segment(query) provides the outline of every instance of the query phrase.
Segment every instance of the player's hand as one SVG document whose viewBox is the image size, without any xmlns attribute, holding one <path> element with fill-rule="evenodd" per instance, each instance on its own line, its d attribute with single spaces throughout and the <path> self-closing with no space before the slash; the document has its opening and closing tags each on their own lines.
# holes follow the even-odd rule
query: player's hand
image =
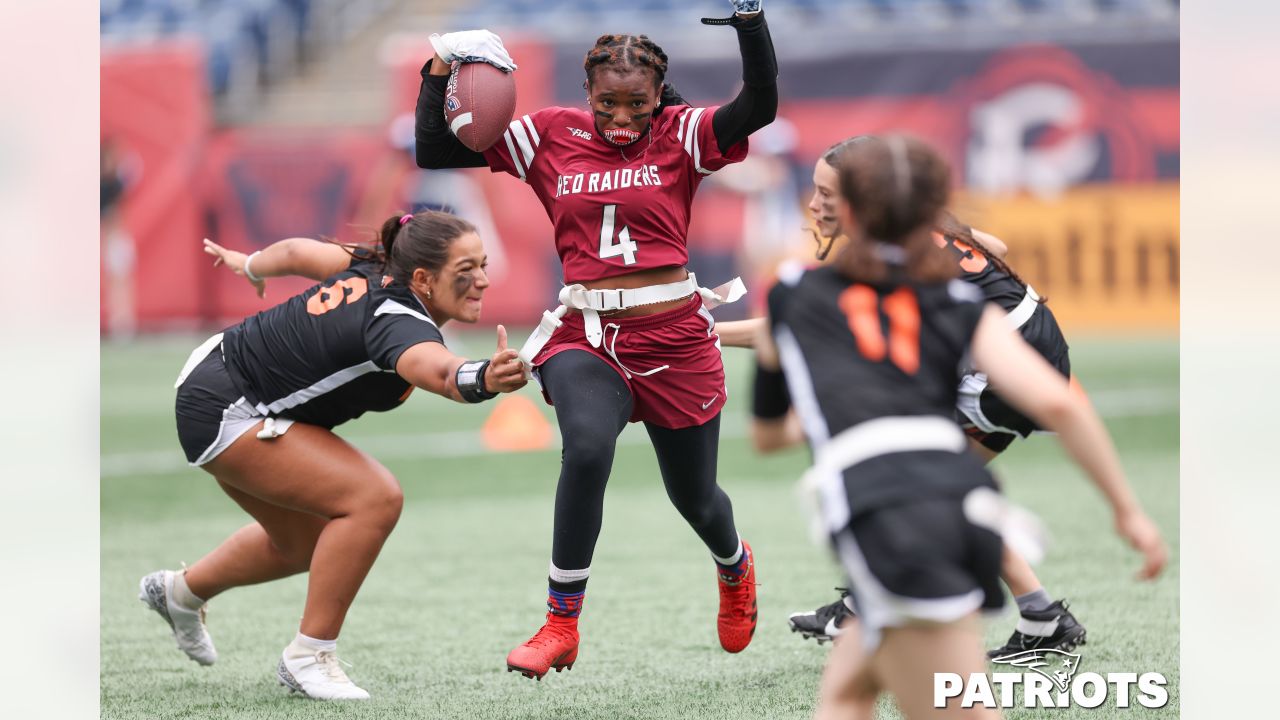
<svg viewBox="0 0 1280 720">
<path fill-rule="evenodd" d="M 1116 532 L 1144 556 L 1143 566 L 1138 575 L 1141 580 L 1152 580 L 1160 574 L 1167 562 L 1168 552 L 1159 530 L 1152 520 L 1142 510 L 1133 510 L 1115 515 Z"/>
<path fill-rule="evenodd" d="M 438 56 L 448 64 L 456 61 L 464 63 L 475 62 L 485 62 L 506 72 L 513 72 L 517 67 L 505 48 L 499 36 L 487 30 L 472 30 L 443 34 L 432 34 L 429 38 Z"/>
<path fill-rule="evenodd" d="M 730 0 L 730 4 L 734 7 L 736 13 L 740 15 L 752 15 L 761 12 L 762 0 Z"/>
<path fill-rule="evenodd" d="M 248 255 L 237 251 L 227 249 L 206 238 L 203 240 L 204 252 L 215 257 L 214 266 L 224 265 L 236 274 L 242 276 L 253 285 L 259 298 L 263 298 L 265 293 L 265 278 L 257 281 L 250 280 L 243 269 Z"/>
<path fill-rule="evenodd" d="M 484 388 L 490 392 L 512 392 L 524 386 L 527 382 L 523 369 L 523 363 L 519 360 L 518 351 L 507 346 L 507 333 L 503 325 L 497 325 L 497 349 L 485 371 Z"/>
</svg>

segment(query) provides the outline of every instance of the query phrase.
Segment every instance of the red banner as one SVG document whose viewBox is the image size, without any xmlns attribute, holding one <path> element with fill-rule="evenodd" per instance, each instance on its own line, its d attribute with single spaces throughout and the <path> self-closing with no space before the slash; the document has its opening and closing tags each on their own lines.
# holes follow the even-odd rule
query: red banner
<svg viewBox="0 0 1280 720">
<path fill-rule="evenodd" d="M 945 150 L 970 201 L 990 212 L 989 227 L 1002 228 L 1006 212 L 1026 225 L 1042 214 L 1050 224 L 1085 206 L 1058 199 L 1077 189 L 1126 186 L 1177 185 L 1179 154 L 1177 43 L 1118 45 L 859 53 L 782 63 L 780 123 L 754 136 L 748 163 L 717 174 L 700 190 L 690 230 L 691 265 L 707 283 L 763 272 L 764 259 L 808 243 L 799 231 L 812 163 L 826 147 L 848 135 L 897 131 L 915 134 Z M 391 50 L 392 93 L 387 127 L 235 130 L 212 134 L 200 55 L 190 46 L 103 55 L 103 133 L 137 155 L 142 172 L 124 199 L 124 223 L 137 246 L 136 313 L 142 328 L 233 322 L 306 286 L 306 281 L 272 280 L 266 301 L 259 301 L 242 281 L 212 268 L 198 245 L 202 236 L 248 252 L 288 236 L 328 237 L 345 242 L 369 240 L 386 216 L 409 209 L 445 207 L 478 224 L 490 255 L 494 286 L 487 296 L 484 322 L 531 323 L 554 302 L 561 275 L 545 210 L 520 182 L 482 170 L 421 171 L 410 157 L 412 118 L 422 62 L 431 53 L 427 42 L 413 39 Z M 556 47 L 509 33 L 505 43 L 519 62 L 517 114 L 549 105 L 580 102 L 580 49 Z M 732 93 L 739 70 L 734 58 L 672 62 L 685 96 L 698 105 L 720 102 Z M 1054 299 L 1071 303 L 1073 289 L 1057 287 Z M 1162 304 L 1161 323 L 1176 315 L 1176 284 L 1173 314 Z M 1080 312 L 1080 323 L 1093 324 L 1091 313 Z M 1176 217 L 1161 226 L 1171 228 L 1176 245 Z M 1058 252 L 1053 240 L 1042 252 Z"/>
</svg>

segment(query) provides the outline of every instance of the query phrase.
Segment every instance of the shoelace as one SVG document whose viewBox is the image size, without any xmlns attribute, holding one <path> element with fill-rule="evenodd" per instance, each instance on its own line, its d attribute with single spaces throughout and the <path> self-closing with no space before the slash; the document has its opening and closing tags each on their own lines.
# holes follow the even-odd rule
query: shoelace
<svg viewBox="0 0 1280 720">
<path fill-rule="evenodd" d="M 820 608 L 815 614 L 818 620 L 824 623 L 848 611 L 847 606 L 845 607 L 843 597 L 842 599 L 828 605 Z"/>
<path fill-rule="evenodd" d="M 341 666 L 353 667 L 353 665 L 344 661 L 337 657 L 335 652 L 326 650 L 316 652 L 316 661 L 319 666 L 322 673 L 330 680 L 334 682 L 350 684 L 352 683 Z"/>
<path fill-rule="evenodd" d="M 534 647 L 541 647 L 553 644 L 564 639 L 572 640 L 572 633 L 565 627 L 548 622 L 525 644 Z"/>
<path fill-rule="evenodd" d="M 749 593 L 740 591 L 746 585 L 759 587 L 759 582 L 744 582 L 745 576 L 734 578 L 733 582 L 725 581 L 721 583 L 721 593 L 729 595 L 729 609 L 734 615 L 746 616 L 751 614 L 752 610 Z M 726 575 L 721 575 L 721 580 L 725 579 Z"/>
</svg>

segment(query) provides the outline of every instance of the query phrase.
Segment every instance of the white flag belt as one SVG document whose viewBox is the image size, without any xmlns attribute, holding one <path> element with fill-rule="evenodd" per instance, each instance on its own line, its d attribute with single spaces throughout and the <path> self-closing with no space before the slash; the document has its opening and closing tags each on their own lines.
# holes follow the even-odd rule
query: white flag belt
<svg viewBox="0 0 1280 720">
<path fill-rule="evenodd" d="M 562 288 L 559 294 L 560 305 L 553 311 L 545 311 L 539 324 L 521 349 L 519 355 L 527 367 L 531 367 L 533 360 L 560 326 L 564 316 L 570 309 L 577 310 L 583 314 L 585 335 L 592 347 L 601 347 L 603 332 L 598 313 L 615 311 L 681 299 L 696 292 L 702 299 L 705 306 L 710 309 L 736 301 L 746 294 L 746 286 L 739 277 L 713 289 L 699 286 L 693 272 L 685 279 L 677 282 L 629 289 L 587 289 L 579 283 Z"/>
</svg>

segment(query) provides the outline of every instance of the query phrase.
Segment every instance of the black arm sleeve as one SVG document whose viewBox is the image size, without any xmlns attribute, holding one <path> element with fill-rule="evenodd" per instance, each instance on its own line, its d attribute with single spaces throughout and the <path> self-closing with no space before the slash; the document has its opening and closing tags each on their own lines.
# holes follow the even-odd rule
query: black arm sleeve
<svg viewBox="0 0 1280 720">
<path fill-rule="evenodd" d="M 444 119 L 444 95 L 449 76 L 430 76 L 429 71 L 433 58 L 421 69 L 422 81 L 415 111 L 415 156 L 417 165 L 422 168 L 433 169 L 484 167 L 488 164 L 483 155 L 466 147 L 450 131 Z"/>
<path fill-rule="evenodd" d="M 735 16 L 729 22 L 737 32 L 743 66 L 743 87 L 736 98 L 718 109 L 713 117 L 713 128 L 720 151 L 724 152 L 756 131 L 770 124 L 775 119 L 779 100 L 777 86 L 778 69 L 773 46 L 764 13 L 760 13 L 745 19 Z"/>
<path fill-rule="evenodd" d="M 791 406 L 791 400 L 783 372 L 779 370 L 770 370 L 756 363 L 752 405 L 752 412 L 754 417 L 765 420 L 774 420 L 785 416 Z"/>
</svg>

